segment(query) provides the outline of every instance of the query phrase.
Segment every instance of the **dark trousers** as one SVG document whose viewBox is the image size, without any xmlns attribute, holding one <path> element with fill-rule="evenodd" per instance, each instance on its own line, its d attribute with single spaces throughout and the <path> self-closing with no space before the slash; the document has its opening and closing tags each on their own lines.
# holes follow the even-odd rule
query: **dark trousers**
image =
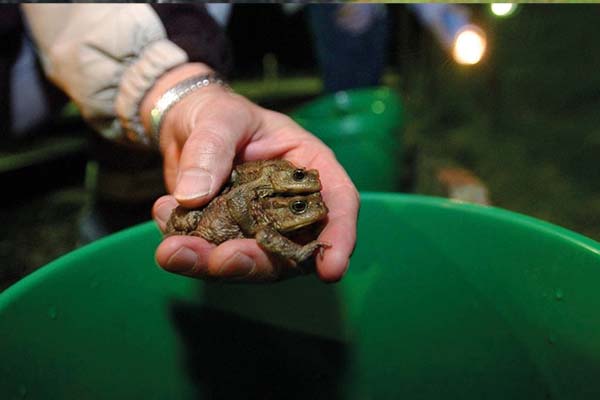
<svg viewBox="0 0 600 400">
<path fill-rule="evenodd" d="M 388 18 L 385 12 L 373 15 L 366 27 L 358 32 L 346 28 L 339 23 L 339 13 L 344 4 L 314 4 L 308 6 L 308 18 L 313 35 L 318 58 L 323 77 L 325 92 L 332 92 L 360 87 L 375 86 L 379 84 L 385 66 L 388 34 Z M 350 6 L 372 6 L 379 7 L 382 5 L 374 5 L 358 4 Z"/>
<path fill-rule="evenodd" d="M 10 73 L 13 66 L 16 61 L 22 42 L 23 27 L 19 7 L 19 5 L 11 4 L 9 5 L 0 5 L 0 140 L 6 139 L 9 134 L 12 115 L 11 117 L 10 101 L 11 97 L 10 90 Z"/>
</svg>

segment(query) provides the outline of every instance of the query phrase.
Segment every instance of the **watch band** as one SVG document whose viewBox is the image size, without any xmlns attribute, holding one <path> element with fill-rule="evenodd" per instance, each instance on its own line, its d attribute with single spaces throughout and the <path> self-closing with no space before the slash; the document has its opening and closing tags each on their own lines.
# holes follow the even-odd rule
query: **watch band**
<svg viewBox="0 0 600 400">
<path fill-rule="evenodd" d="M 193 76 L 180 82 L 163 94 L 156 103 L 150 113 L 151 121 L 151 137 L 155 144 L 159 144 L 160 135 L 160 131 L 166 114 L 171 108 L 185 97 L 195 91 L 211 84 L 217 84 L 223 86 L 228 86 L 222 77 L 215 73 Z"/>
</svg>

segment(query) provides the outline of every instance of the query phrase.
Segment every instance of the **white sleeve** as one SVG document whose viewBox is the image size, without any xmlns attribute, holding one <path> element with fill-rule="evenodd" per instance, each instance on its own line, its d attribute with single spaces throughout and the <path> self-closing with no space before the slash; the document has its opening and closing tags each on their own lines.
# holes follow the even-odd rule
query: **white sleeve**
<svg viewBox="0 0 600 400">
<path fill-rule="evenodd" d="M 144 95 L 152 86 L 157 78 L 166 71 L 187 61 L 187 54 L 167 38 L 165 29 L 161 21 L 150 5 L 146 4 L 24 4 L 22 6 L 30 31 L 37 46 L 44 70 L 49 78 L 72 98 L 87 121 L 104 136 L 118 140 L 124 135 L 120 125 L 137 118 L 139 105 Z"/>
</svg>

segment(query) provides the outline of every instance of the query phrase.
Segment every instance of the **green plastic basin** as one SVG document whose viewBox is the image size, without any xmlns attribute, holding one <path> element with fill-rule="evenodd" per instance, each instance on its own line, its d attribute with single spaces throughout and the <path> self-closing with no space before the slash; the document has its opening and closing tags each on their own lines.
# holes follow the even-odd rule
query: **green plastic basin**
<svg viewBox="0 0 600 400">
<path fill-rule="evenodd" d="M 354 89 L 323 96 L 300 107 L 291 114 L 292 118 L 302 126 L 325 142 L 335 153 L 340 163 L 344 166 L 359 190 L 370 191 L 397 191 L 399 185 L 402 161 L 401 132 L 403 121 L 403 112 L 399 96 L 389 88 L 376 88 Z"/>
<path fill-rule="evenodd" d="M 161 237 L 151 222 L 119 233 L 63 256 L 0 294 L 0 398 L 42 399 L 338 398 L 343 399 L 600 399 L 600 243 L 535 219 L 497 209 L 417 196 L 364 193 L 359 225 L 358 245 L 346 277 L 339 284 L 327 285 L 310 276 L 272 285 L 210 284 L 166 273 L 155 266 L 153 252 Z"/>
</svg>

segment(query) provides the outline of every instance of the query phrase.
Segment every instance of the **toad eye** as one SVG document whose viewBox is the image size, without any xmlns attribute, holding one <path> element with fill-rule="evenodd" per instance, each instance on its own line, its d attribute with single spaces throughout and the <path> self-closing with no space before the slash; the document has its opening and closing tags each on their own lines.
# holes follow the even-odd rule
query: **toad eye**
<svg viewBox="0 0 600 400">
<path fill-rule="evenodd" d="M 292 212 L 296 214 L 300 214 L 306 211 L 307 207 L 307 202 L 305 201 L 295 201 L 291 203 L 290 207 Z"/>
<path fill-rule="evenodd" d="M 296 169 L 293 173 L 293 179 L 296 181 L 303 181 L 306 175 L 303 169 Z"/>
</svg>

